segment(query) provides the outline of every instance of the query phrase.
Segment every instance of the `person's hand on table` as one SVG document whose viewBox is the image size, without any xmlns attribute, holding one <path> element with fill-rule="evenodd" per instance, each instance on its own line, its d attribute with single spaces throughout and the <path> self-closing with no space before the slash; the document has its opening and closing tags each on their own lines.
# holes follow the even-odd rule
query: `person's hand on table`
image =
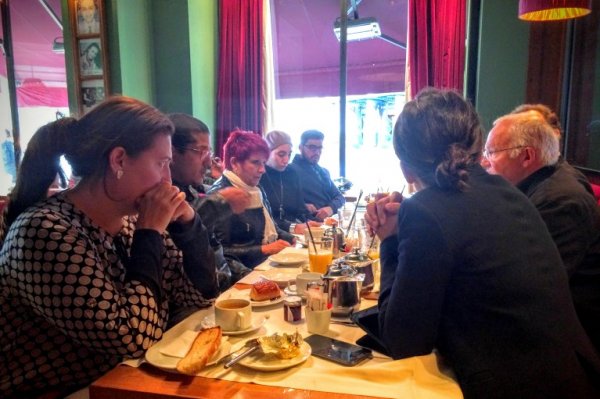
<svg viewBox="0 0 600 399">
<path fill-rule="evenodd" d="M 309 214 L 313 215 L 317 213 L 317 209 L 315 205 L 314 204 L 306 203 L 305 206 Z"/>
<path fill-rule="evenodd" d="M 319 227 L 323 224 L 322 223 L 315 221 L 310 220 L 306 223 L 302 223 L 296 224 L 295 228 L 294 229 L 294 234 L 304 234 L 304 232 L 307 228 L 307 224 L 311 227 Z"/>
<path fill-rule="evenodd" d="M 284 240 L 279 239 L 271 243 L 262 245 L 261 248 L 263 254 L 268 255 L 272 255 L 276 254 L 280 252 L 285 248 L 291 246 L 291 244 Z"/>
<path fill-rule="evenodd" d="M 230 206 L 234 214 L 240 214 L 246 210 L 250 203 L 251 197 L 249 193 L 242 189 L 234 187 L 227 187 L 217 192 L 219 193 Z"/>
<path fill-rule="evenodd" d="M 368 203 L 365 218 L 372 234 L 376 234 L 382 241 L 389 236 L 396 234 L 397 220 L 397 215 L 399 211 L 400 205 L 403 199 L 402 194 L 397 192 L 392 192 L 391 194 L 381 198 L 374 202 Z"/>
<path fill-rule="evenodd" d="M 323 220 L 328 217 L 332 215 L 333 215 L 333 210 L 331 207 L 327 206 L 319 209 L 317 211 L 316 215 L 315 215 L 318 219 Z"/>
</svg>

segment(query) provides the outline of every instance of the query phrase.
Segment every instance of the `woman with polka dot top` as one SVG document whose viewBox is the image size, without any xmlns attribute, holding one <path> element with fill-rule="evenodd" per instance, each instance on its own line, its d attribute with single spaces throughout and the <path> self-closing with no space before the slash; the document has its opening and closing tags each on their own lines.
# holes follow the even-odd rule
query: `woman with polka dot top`
<svg viewBox="0 0 600 399">
<path fill-rule="evenodd" d="M 204 226 L 183 195 L 171 182 L 170 170 L 172 125 L 168 118 L 156 109 L 135 99 L 124 97 L 112 97 L 78 120 L 68 117 L 41 127 L 30 141 L 5 213 L 6 232 L 0 232 L 0 314 L 0 397 L 33 397 L 59 390 L 61 395 L 85 386 L 126 358 L 138 358 L 162 336 L 167 327 L 197 308 L 209 306 L 217 293 L 214 258 Z M 46 199 L 48 188 L 60 170 L 59 159 L 62 154 L 66 157 L 79 181 L 75 187 Z"/>
</svg>

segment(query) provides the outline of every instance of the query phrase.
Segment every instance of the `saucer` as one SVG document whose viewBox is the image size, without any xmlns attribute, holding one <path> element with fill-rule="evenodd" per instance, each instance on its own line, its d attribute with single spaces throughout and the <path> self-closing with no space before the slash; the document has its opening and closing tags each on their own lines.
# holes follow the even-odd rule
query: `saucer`
<svg viewBox="0 0 600 399">
<path fill-rule="evenodd" d="M 267 320 L 266 316 L 252 315 L 252 321 L 251 326 L 246 329 L 242 330 L 229 331 L 223 330 L 222 333 L 224 335 L 234 336 L 241 335 L 253 332 L 258 330 L 264 325 Z M 200 324 L 204 328 L 208 328 L 216 326 L 214 315 L 209 315 L 204 318 Z"/>
</svg>

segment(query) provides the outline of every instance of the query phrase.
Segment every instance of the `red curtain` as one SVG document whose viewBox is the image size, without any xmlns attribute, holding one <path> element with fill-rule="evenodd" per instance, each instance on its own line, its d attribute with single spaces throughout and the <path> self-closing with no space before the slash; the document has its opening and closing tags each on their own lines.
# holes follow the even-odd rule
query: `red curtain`
<svg viewBox="0 0 600 399">
<path fill-rule="evenodd" d="M 410 93 L 412 99 L 423 88 L 428 86 L 452 89 L 462 92 L 464 76 L 466 25 L 466 0 L 409 0 L 408 21 L 408 61 Z"/>
<path fill-rule="evenodd" d="M 263 40 L 263 0 L 219 0 L 219 56 L 217 98 L 217 141 L 216 151 L 221 154 L 223 145 L 227 139 L 229 133 L 236 127 L 262 134 L 264 126 L 263 117 L 264 113 L 263 62 L 262 46 Z"/>
</svg>

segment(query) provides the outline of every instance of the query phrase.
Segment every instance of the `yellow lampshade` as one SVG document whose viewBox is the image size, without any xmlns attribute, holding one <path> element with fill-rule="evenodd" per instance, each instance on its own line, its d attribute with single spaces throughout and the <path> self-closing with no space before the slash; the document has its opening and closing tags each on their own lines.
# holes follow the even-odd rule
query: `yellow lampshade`
<svg viewBox="0 0 600 399">
<path fill-rule="evenodd" d="M 519 19 L 527 21 L 557 21 L 581 17 L 591 13 L 592 0 L 519 0 Z"/>
</svg>

